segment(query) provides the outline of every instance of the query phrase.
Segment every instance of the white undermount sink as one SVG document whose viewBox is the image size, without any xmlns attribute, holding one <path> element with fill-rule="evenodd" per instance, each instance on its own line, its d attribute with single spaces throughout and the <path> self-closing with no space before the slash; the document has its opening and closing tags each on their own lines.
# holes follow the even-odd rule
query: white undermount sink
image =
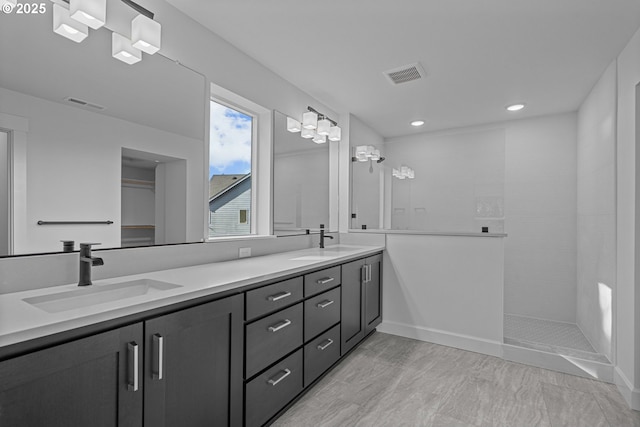
<svg viewBox="0 0 640 427">
<path fill-rule="evenodd" d="M 180 285 L 149 279 L 140 279 L 112 284 L 98 285 L 94 285 L 83 287 L 70 291 L 61 292 L 23 299 L 23 301 L 49 313 L 56 313 L 99 304 L 121 300 L 138 296 L 153 294 L 181 287 Z"/>
</svg>

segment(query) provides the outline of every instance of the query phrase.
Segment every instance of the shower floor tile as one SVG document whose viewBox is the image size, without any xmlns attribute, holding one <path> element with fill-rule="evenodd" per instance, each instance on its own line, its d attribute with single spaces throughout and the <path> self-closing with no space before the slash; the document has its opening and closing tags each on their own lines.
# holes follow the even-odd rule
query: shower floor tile
<svg viewBox="0 0 640 427">
<path fill-rule="evenodd" d="M 568 323 L 524 317 L 513 315 L 504 315 L 504 342 L 507 344 L 581 358 L 605 363 L 609 363 L 608 359 L 603 355 L 596 353 L 591 345 L 577 325 Z"/>
</svg>

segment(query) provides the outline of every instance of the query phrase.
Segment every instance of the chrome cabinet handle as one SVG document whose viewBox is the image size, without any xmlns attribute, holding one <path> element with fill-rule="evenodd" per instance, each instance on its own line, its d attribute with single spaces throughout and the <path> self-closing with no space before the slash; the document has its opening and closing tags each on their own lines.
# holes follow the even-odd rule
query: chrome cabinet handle
<svg viewBox="0 0 640 427">
<path fill-rule="evenodd" d="M 291 320 L 287 319 L 284 320 L 284 321 L 279 324 L 271 326 L 268 327 L 268 330 L 272 332 L 276 332 L 292 324 Z"/>
<path fill-rule="evenodd" d="M 139 345 L 135 342 L 129 342 L 127 345 L 128 349 L 129 361 L 129 365 L 130 381 L 128 381 L 127 388 L 130 391 L 134 392 L 138 391 L 139 387 Z"/>
<path fill-rule="evenodd" d="M 292 293 L 290 292 L 284 292 L 277 294 L 268 296 L 267 300 L 274 302 L 288 297 L 292 295 Z"/>
<path fill-rule="evenodd" d="M 317 308 L 321 308 L 321 309 L 326 307 L 334 303 L 334 301 L 332 300 L 326 300 L 322 302 L 317 304 Z"/>
<path fill-rule="evenodd" d="M 279 378 L 275 379 L 274 380 L 275 376 L 267 381 L 270 385 L 274 386 L 276 385 L 284 379 L 291 374 L 291 370 L 287 369 L 285 369 L 282 371 L 282 375 L 279 376 Z"/>
<path fill-rule="evenodd" d="M 317 284 L 321 284 L 322 285 L 328 283 L 329 283 L 335 280 L 335 278 L 331 277 L 326 277 L 328 278 L 319 279 L 317 280 Z"/>
<path fill-rule="evenodd" d="M 159 334 L 153 334 L 153 340 L 154 346 L 157 350 L 157 368 L 152 374 L 153 379 L 162 380 L 164 375 L 163 376 L 164 341 L 164 337 Z"/>
<path fill-rule="evenodd" d="M 317 349 L 322 351 L 329 347 L 329 346 L 333 344 L 334 341 L 331 339 L 326 339 L 327 343 L 323 345 L 324 344 L 319 344 L 317 347 Z"/>
</svg>

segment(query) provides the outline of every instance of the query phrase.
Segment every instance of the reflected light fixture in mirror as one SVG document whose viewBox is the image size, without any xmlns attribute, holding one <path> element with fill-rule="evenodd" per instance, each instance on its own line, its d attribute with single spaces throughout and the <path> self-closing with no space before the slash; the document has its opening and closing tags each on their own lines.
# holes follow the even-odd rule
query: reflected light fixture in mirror
<svg viewBox="0 0 640 427">
<path fill-rule="evenodd" d="M 70 17 L 69 10 L 58 4 L 53 4 L 53 32 L 77 43 L 82 42 L 88 35 L 88 26 L 75 20 Z"/>
<path fill-rule="evenodd" d="M 287 117 L 287 130 L 292 133 L 301 132 L 301 136 L 308 139 L 312 138 L 315 143 L 326 143 L 327 139 L 336 142 L 341 140 L 341 129 L 334 120 L 310 107 L 307 107 L 308 111 L 303 113 L 301 122 L 291 117 Z"/>
<path fill-rule="evenodd" d="M 142 59 L 142 51 L 132 46 L 130 40 L 118 33 L 114 32 L 112 35 L 112 56 L 117 59 L 128 64 L 134 64 L 138 62 Z"/>
<path fill-rule="evenodd" d="M 415 177 L 415 173 L 413 169 L 405 165 L 402 165 L 399 169 L 395 169 L 395 167 L 392 171 L 392 176 L 401 180 L 408 179 L 414 179 Z"/>
<path fill-rule="evenodd" d="M 353 161 L 365 162 L 370 160 L 375 161 L 379 161 L 381 158 L 381 154 L 379 149 L 374 146 L 370 145 L 364 146 L 357 146 L 355 150 L 355 155 Z"/>
<path fill-rule="evenodd" d="M 69 12 L 72 19 L 84 24 L 93 29 L 101 28 L 106 23 L 106 0 L 69 0 Z"/>
<path fill-rule="evenodd" d="M 143 15 L 139 15 L 132 20 L 131 40 L 132 46 L 148 54 L 154 54 L 161 49 L 161 25 L 157 22 Z"/>
</svg>

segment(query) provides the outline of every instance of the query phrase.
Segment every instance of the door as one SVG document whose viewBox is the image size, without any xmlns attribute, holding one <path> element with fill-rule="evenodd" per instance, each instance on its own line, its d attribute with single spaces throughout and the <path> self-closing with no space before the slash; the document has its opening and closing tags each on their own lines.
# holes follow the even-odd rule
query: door
<svg viewBox="0 0 640 427">
<path fill-rule="evenodd" d="M 142 424 L 142 380 L 140 374 L 142 370 L 142 324 L 139 323 L 0 362 L 0 426 L 5 427 L 136 427 Z"/>
<path fill-rule="evenodd" d="M 363 292 L 362 283 L 364 276 L 364 260 L 358 260 L 342 265 L 342 288 L 341 329 L 341 356 L 346 353 L 364 338 L 364 320 L 362 306 L 362 302 Z"/>
<path fill-rule="evenodd" d="M 145 323 L 145 390 L 144 423 L 145 427 L 199 427 L 207 425 L 232 426 L 242 425 L 242 380 L 243 330 L 243 299 L 241 295 L 236 295 L 150 320 Z"/>
<path fill-rule="evenodd" d="M 367 258 L 366 263 L 368 267 L 369 271 L 367 279 L 364 284 L 365 335 L 369 334 L 375 327 L 381 323 L 382 317 L 381 294 L 381 254 L 373 257 Z"/>
</svg>

